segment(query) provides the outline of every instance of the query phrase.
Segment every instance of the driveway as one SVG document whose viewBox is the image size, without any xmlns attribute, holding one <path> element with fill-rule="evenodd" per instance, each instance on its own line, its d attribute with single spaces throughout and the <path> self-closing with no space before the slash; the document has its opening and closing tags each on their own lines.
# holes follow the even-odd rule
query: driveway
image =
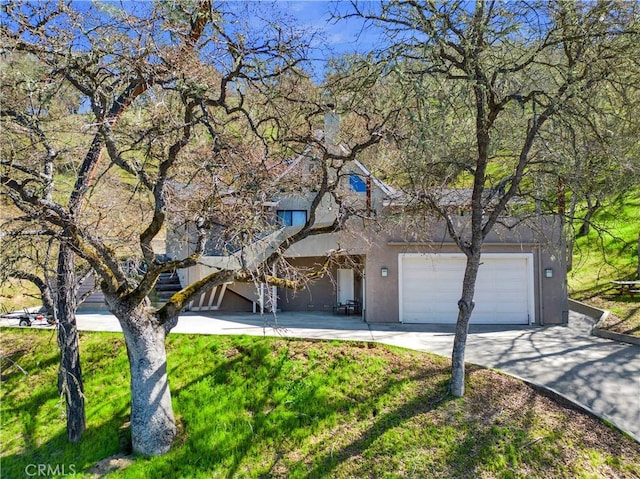
<svg viewBox="0 0 640 479">
<path fill-rule="evenodd" d="M 497 369 L 550 389 L 581 405 L 596 414 L 605 418 L 640 441 L 640 346 L 625 344 L 589 335 L 594 320 L 571 311 L 568 325 L 543 327 L 519 326 L 510 327 L 472 326 L 467 343 L 466 361 L 488 367 Z M 173 333 L 217 334 L 228 335 L 240 334 L 311 338 L 373 341 L 450 356 L 453 343 L 453 326 L 439 325 L 368 324 L 355 317 L 334 316 L 321 313 L 279 313 L 276 321 L 272 315 L 193 313 L 185 313 L 180 319 Z M 92 314 L 84 313 L 77 316 L 79 330 L 121 331 L 117 320 L 109 314 Z"/>
</svg>

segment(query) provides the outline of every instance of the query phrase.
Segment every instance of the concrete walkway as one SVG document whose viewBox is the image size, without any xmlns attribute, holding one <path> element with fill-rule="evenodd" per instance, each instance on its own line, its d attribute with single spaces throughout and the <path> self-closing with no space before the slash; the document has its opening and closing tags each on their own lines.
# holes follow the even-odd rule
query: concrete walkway
<svg viewBox="0 0 640 479">
<path fill-rule="evenodd" d="M 500 370 L 555 391 L 616 425 L 640 442 L 640 346 L 620 343 L 590 335 L 593 320 L 577 313 L 571 312 L 568 326 L 531 327 L 527 326 L 502 327 L 488 326 L 472 326 L 467 344 L 466 361 Z M 279 313 L 276 324 L 272 315 L 235 314 L 185 313 L 172 333 L 218 334 L 225 335 L 242 334 L 308 338 L 374 341 L 449 356 L 453 345 L 453 326 L 443 325 L 368 324 L 355 317 L 341 317 L 318 313 Z M 77 315 L 80 330 L 120 331 L 119 322 L 109 314 L 83 314 Z"/>
</svg>

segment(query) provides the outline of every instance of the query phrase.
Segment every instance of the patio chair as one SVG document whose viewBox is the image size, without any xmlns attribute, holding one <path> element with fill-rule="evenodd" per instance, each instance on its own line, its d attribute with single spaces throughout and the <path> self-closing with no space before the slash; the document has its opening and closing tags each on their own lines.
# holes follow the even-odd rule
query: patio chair
<svg viewBox="0 0 640 479">
<path fill-rule="evenodd" d="M 341 314 L 348 315 L 349 313 L 349 308 L 348 304 L 339 303 L 333 307 L 333 314 L 338 314 L 343 313 Z"/>
</svg>

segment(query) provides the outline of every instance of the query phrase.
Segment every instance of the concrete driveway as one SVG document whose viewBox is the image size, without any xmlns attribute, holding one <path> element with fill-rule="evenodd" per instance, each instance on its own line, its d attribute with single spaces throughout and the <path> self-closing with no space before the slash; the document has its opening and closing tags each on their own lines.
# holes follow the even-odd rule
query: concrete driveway
<svg viewBox="0 0 640 479">
<path fill-rule="evenodd" d="M 486 326 L 472 326 L 467 344 L 466 361 L 497 369 L 550 389 L 581 405 L 596 414 L 605 418 L 640 441 L 640 346 L 625 344 L 589 335 L 594 320 L 572 311 L 568 326 L 531 327 L 527 326 L 502 327 Z M 217 334 L 224 335 L 242 334 L 310 338 L 372 341 L 450 356 L 453 343 L 453 326 L 434 325 L 368 324 L 355 317 L 334 316 L 321 313 L 281 313 L 275 318 L 271 315 L 238 314 L 186 313 L 180 319 L 173 333 Z M 120 331 L 119 322 L 109 314 L 83 314 L 77 316 L 79 330 Z"/>
</svg>

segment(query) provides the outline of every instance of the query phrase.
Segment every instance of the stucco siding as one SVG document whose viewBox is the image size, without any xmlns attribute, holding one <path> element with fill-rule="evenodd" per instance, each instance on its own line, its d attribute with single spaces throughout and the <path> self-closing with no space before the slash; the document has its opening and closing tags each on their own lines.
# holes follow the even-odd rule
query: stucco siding
<svg viewBox="0 0 640 479">
<path fill-rule="evenodd" d="M 294 290 L 282 288 L 278 288 L 278 306 L 281 311 L 332 311 L 333 307 L 336 303 L 336 294 L 334 278 L 335 278 L 336 268 L 332 267 L 323 277 L 317 278 L 310 282 L 306 288 L 299 290 Z M 304 258 L 297 258 L 289 260 L 290 264 L 294 267 L 310 271 L 316 271 L 320 269 L 324 262 L 324 258 L 320 257 Z"/>
<path fill-rule="evenodd" d="M 400 322 L 399 300 L 401 296 L 398 273 L 398 256 L 403 253 L 461 253 L 457 247 L 448 236 L 445 224 L 428 217 L 421 223 L 405 215 L 398 219 L 386 219 L 381 223 L 359 219 L 349 221 L 345 230 L 329 234 L 313 235 L 291 246 L 284 254 L 293 266 L 315 270 L 323 263 L 326 256 L 331 253 L 339 257 L 349 256 L 361 258 L 363 269 L 355 277 L 354 298 L 363 300 L 366 320 L 370 322 Z M 527 253 L 532 255 L 535 324 L 557 324 L 566 323 L 568 315 L 566 280 L 565 248 L 560 221 L 552 218 L 542 218 L 531 224 L 498 225 L 487 237 L 483 249 L 483 253 Z M 297 291 L 279 289 L 278 308 L 284 311 L 331 311 L 337 302 L 336 283 L 337 264 L 325 276 L 310 283 L 307 288 Z M 190 283 L 211 269 L 203 265 L 189 269 L 186 275 Z M 467 231 L 469 217 L 457 217 L 459 231 Z M 387 270 L 386 278 L 381 275 L 381 267 Z M 545 270 L 549 270 L 550 277 L 545 276 Z"/>
<path fill-rule="evenodd" d="M 400 293 L 399 286 L 398 255 L 402 253 L 461 253 L 454 244 L 403 244 L 394 243 L 378 245 L 370 250 L 366 258 L 366 318 L 368 322 L 399 322 L 399 303 Z M 533 268 L 535 320 L 536 324 L 560 324 L 566 322 L 568 311 L 563 271 L 564 265 L 558 257 L 543 250 L 536 244 L 503 244 L 497 245 L 489 244 L 484 247 L 483 253 L 495 253 L 524 252 L 533 254 Z M 544 277 L 544 269 L 551 269 L 555 272 L 551 278 Z M 388 276 L 382 278 L 380 271 L 382 267 L 387 268 Z"/>
<path fill-rule="evenodd" d="M 448 236 L 444 223 L 432 220 L 423 225 L 400 220 L 389 224 L 383 229 L 375 225 L 363 229 L 361 221 L 350 222 L 348 230 L 310 237 L 292 246 L 286 253 L 288 257 L 296 259 L 302 265 L 307 257 L 324 256 L 330 251 L 341 250 L 344 254 L 361 255 L 364 259 L 364 297 L 365 319 L 370 322 L 400 322 L 399 299 L 398 255 L 402 253 L 460 253 L 459 249 Z M 510 228 L 499 224 L 486 238 L 483 253 L 531 253 L 533 258 L 534 323 L 539 324 L 559 324 L 566 323 L 568 316 L 567 296 L 565 278 L 564 244 L 559 221 L 542 218 L 532 225 L 521 224 Z M 310 291 L 290 292 L 282 291 L 280 305 L 283 310 L 321 310 L 336 302 L 335 284 L 327 281 L 309 285 Z M 458 225 L 463 232 L 470 218 L 460 217 Z M 388 276 L 382 277 L 381 268 L 386 268 Z M 551 270 L 552 277 L 544 277 L 547 269 Z"/>
</svg>

